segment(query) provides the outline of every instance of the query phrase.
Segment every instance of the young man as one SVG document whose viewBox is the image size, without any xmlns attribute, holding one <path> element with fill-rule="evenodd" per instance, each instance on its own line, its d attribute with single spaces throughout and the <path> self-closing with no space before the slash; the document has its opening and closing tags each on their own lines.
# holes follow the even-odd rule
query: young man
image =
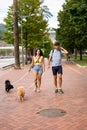
<svg viewBox="0 0 87 130">
<path fill-rule="evenodd" d="M 67 55 L 68 53 L 68 51 L 61 47 L 60 48 L 60 44 L 56 41 L 54 44 L 54 50 L 51 50 L 49 58 L 48 67 L 50 67 L 50 62 L 52 62 L 52 69 L 54 81 L 55 89 L 55 93 L 60 93 L 58 94 L 62 93 L 63 94 L 64 93 L 62 89 L 62 73 L 63 75 L 62 68 L 62 63 L 61 59 L 62 61 L 62 56 L 63 54 Z M 59 82 L 59 86 L 58 83 L 57 79 L 58 77 Z"/>
</svg>

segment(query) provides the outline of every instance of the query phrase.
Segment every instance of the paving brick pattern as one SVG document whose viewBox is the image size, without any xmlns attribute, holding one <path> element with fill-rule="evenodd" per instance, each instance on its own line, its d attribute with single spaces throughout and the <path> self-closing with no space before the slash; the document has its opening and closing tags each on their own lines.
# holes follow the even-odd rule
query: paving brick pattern
<svg viewBox="0 0 87 130">
<path fill-rule="evenodd" d="M 65 93 L 63 95 L 59 95 L 54 93 L 53 79 L 51 69 L 47 70 L 44 74 L 42 80 L 42 84 L 41 93 L 36 93 L 34 92 L 33 79 L 33 74 L 32 70 L 29 74 L 28 70 L 28 66 L 25 67 L 20 70 L 14 70 L 13 68 L 6 70 L 0 70 L 0 130 L 69 130 L 87 130 L 87 68 L 81 68 L 71 63 L 67 63 L 66 61 L 63 61 L 63 73 L 64 71 L 63 80 L 63 89 Z M 67 113 L 65 116 L 53 118 L 44 117 L 38 114 L 38 112 L 44 109 L 48 109 L 51 108 L 62 109 L 66 111 Z M 17 87 L 19 87 L 20 86 L 24 86 L 26 91 L 25 100 L 24 102 L 20 102 L 18 97 L 17 94 Z M 9 93 L 4 92 L 4 82 L 7 78 L 8 79 L 13 83 L 15 88 Z"/>
</svg>

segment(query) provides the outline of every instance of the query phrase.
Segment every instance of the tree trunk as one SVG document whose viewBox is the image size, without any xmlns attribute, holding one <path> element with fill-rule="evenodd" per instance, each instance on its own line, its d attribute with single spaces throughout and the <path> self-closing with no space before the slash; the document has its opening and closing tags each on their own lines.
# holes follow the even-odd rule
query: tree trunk
<svg viewBox="0 0 87 130">
<path fill-rule="evenodd" d="M 15 62 L 15 69 L 20 69 L 20 64 L 19 51 L 19 43 L 18 30 L 18 17 L 17 4 L 17 0 L 13 0 L 14 16 L 14 48 Z"/>
<path fill-rule="evenodd" d="M 82 47 L 80 47 L 80 60 L 82 60 Z"/>
<path fill-rule="evenodd" d="M 74 49 L 75 59 L 77 59 L 77 49 L 76 48 Z"/>
</svg>

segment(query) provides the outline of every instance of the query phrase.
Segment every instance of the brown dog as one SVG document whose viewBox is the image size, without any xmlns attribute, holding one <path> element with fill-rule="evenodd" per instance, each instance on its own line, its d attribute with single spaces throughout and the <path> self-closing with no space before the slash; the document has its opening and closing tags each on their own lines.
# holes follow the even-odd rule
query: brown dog
<svg viewBox="0 0 87 130">
<path fill-rule="evenodd" d="M 19 86 L 18 91 L 17 93 L 20 99 L 20 101 L 24 101 L 25 91 L 24 87 L 20 87 Z"/>
</svg>

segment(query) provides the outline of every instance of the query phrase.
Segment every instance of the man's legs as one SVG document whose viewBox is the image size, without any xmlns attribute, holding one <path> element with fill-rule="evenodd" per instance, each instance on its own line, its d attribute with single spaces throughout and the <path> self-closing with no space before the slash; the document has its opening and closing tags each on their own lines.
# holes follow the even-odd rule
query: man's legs
<svg viewBox="0 0 87 130">
<path fill-rule="evenodd" d="M 57 79 L 57 75 L 53 75 L 55 88 L 55 93 L 60 92 L 58 93 L 63 93 L 62 88 L 62 74 L 58 74 L 58 81 Z"/>
<path fill-rule="evenodd" d="M 55 88 L 57 88 L 57 75 L 53 75 Z"/>
<path fill-rule="evenodd" d="M 64 93 L 62 89 L 62 74 L 58 74 L 59 84 L 58 89 L 58 93 L 62 93 L 63 94 Z"/>
<path fill-rule="evenodd" d="M 56 67 L 52 67 L 53 77 L 55 89 L 55 93 L 59 92 L 58 91 L 57 84 L 57 68 Z"/>
<path fill-rule="evenodd" d="M 53 75 L 55 88 L 55 93 L 59 92 L 58 91 L 57 84 L 57 75 Z"/>
<path fill-rule="evenodd" d="M 53 73 L 54 83 L 56 90 L 55 88 L 55 93 L 59 92 L 59 90 L 62 94 L 63 93 L 62 88 L 62 66 L 57 66 L 59 67 L 53 67 L 52 69 Z M 57 79 L 57 75 L 58 77 L 58 82 Z M 57 74 L 58 72 L 58 76 Z M 59 85 L 58 86 L 58 84 L 59 84 Z"/>
<path fill-rule="evenodd" d="M 59 85 L 58 89 L 62 89 L 62 74 L 58 74 Z"/>
</svg>

